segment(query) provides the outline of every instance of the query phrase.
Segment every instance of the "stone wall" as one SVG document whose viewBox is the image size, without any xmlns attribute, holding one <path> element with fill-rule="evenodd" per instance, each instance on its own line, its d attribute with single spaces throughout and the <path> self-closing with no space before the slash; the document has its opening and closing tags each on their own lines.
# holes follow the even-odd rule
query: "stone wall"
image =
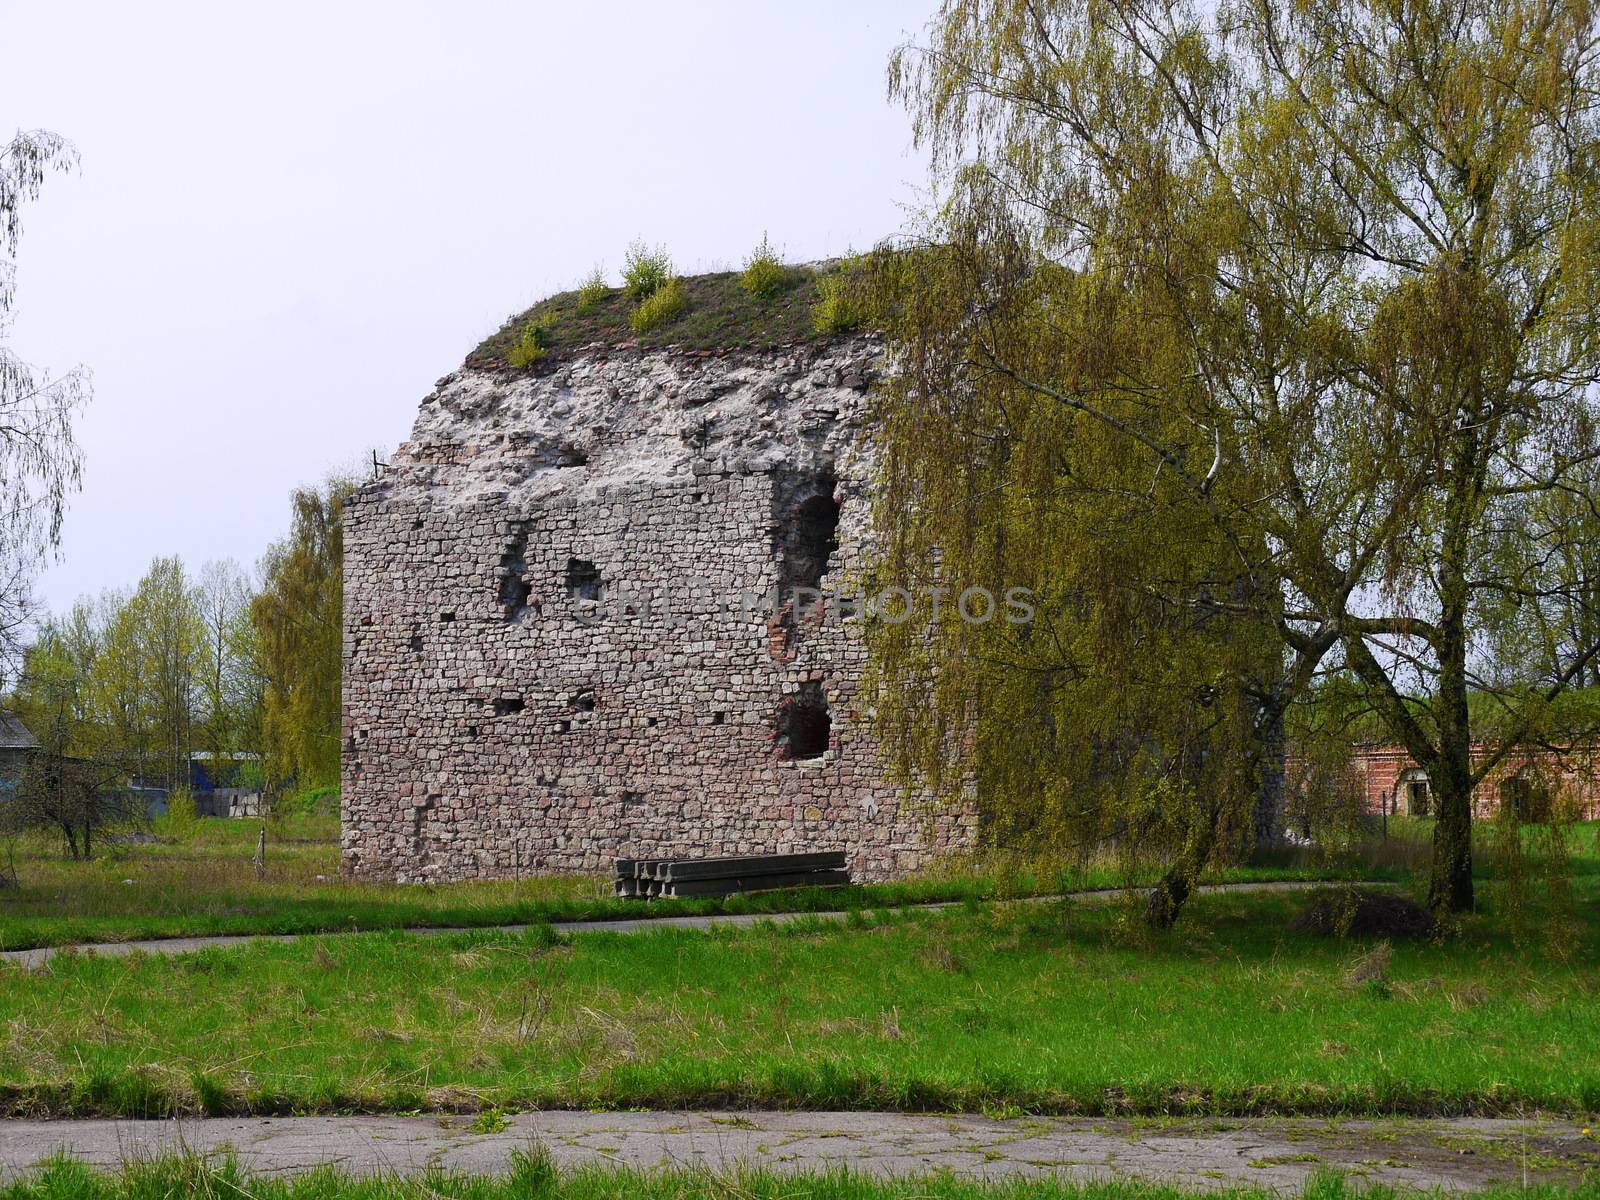
<svg viewBox="0 0 1600 1200">
<path fill-rule="evenodd" d="M 866 390 L 883 365 L 880 342 L 854 337 L 817 347 L 716 356 L 597 347 L 543 375 L 465 370 L 441 380 L 387 471 L 350 502 L 345 525 L 344 864 L 351 873 L 411 881 L 607 869 L 613 858 L 845 849 L 857 879 L 892 878 L 973 840 L 976 815 L 905 798 L 888 782 L 857 696 L 864 655 L 857 625 L 794 587 L 846 590 L 871 541 L 866 490 L 869 456 L 860 436 Z"/>
</svg>

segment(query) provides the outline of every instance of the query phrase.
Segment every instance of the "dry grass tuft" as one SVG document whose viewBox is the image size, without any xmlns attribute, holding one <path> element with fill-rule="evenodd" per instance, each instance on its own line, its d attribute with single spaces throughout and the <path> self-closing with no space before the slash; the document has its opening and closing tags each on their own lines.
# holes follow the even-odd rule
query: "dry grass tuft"
<svg viewBox="0 0 1600 1200">
<path fill-rule="evenodd" d="M 1344 982 L 1347 987 L 1356 988 L 1370 984 L 1387 982 L 1387 973 L 1392 961 L 1392 945 L 1386 940 L 1379 943 L 1370 950 L 1358 957 L 1344 974 Z"/>
</svg>

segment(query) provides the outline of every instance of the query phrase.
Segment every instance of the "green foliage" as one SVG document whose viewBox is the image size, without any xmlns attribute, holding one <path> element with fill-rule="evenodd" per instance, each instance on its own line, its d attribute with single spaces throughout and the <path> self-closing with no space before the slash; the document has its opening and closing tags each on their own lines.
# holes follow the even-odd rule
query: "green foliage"
<svg viewBox="0 0 1600 1200">
<path fill-rule="evenodd" d="M 1140 6 L 1033 5 L 1024 0 L 944 0 L 927 41 L 896 56 L 890 78 L 931 158 L 941 192 L 914 244 L 879 274 L 896 356 L 906 368 L 882 415 L 892 433 L 889 495 L 928 514 L 909 517 L 905 537 L 967 558 L 986 550 L 985 572 L 1028 577 L 1041 548 L 1061 562 L 1032 578 L 1056 612 L 1018 659 L 982 638 L 951 659 L 950 723 L 958 697 L 989 709 L 995 662 L 1015 662 L 1045 695 L 1037 709 L 1006 696 L 998 721 L 1053 714 L 1052 741 L 1075 741 L 1117 775 L 1116 709 L 1172 747 L 1208 718 L 1163 700 L 1154 678 L 1171 665 L 1170 696 L 1212 686 L 1235 724 L 1232 697 L 1253 696 L 1263 741 L 1287 706 L 1330 675 L 1345 673 L 1387 736 L 1427 764 L 1440 810 L 1430 905 L 1441 912 L 1472 908 L 1471 787 L 1469 692 L 1475 685 L 1505 706 L 1504 744 L 1536 736 L 1556 695 L 1592 678 L 1600 637 L 1593 615 L 1594 513 L 1600 509 L 1600 132 L 1586 98 L 1600 83 L 1587 11 L 1536 21 L 1500 0 L 1445 0 L 1426 6 L 1263 4 L 1180 7 L 1154 21 Z M 1044 734 L 1016 739 L 1013 760 L 1035 755 Z M 1223 743 L 1248 757 L 1250 740 L 1225 733 Z M 1218 632 L 1231 624 L 1247 653 Z"/>
<path fill-rule="evenodd" d="M 681 279 L 673 277 L 651 292 L 630 314 L 630 326 L 636 334 L 644 334 L 680 317 L 688 307 L 687 291 Z"/>
<path fill-rule="evenodd" d="M 769 299 L 779 293 L 788 281 L 789 276 L 775 250 L 771 247 L 768 237 L 764 234 L 760 244 L 747 260 L 739 279 L 740 287 L 750 295 L 763 299 Z"/>
<path fill-rule="evenodd" d="M 831 336 L 854 332 L 867 325 L 870 310 L 859 285 L 847 267 L 820 277 L 817 281 L 817 298 L 812 309 L 813 324 L 818 333 Z"/>
<path fill-rule="evenodd" d="M 505 1113 L 497 1108 L 489 1108 L 479 1113 L 474 1119 L 470 1127 L 472 1132 L 480 1134 L 492 1134 L 504 1132 L 510 1126 L 510 1122 Z"/>
<path fill-rule="evenodd" d="M 518 339 L 506 352 L 507 361 L 513 368 L 526 369 L 532 367 L 547 357 L 551 342 L 551 321 L 547 319 L 530 321 L 525 324 Z"/>
<path fill-rule="evenodd" d="M 153 821 L 153 831 L 160 837 L 183 840 L 191 836 L 199 819 L 194 798 L 187 786 L 174 788 L 169 792 L 166 812 Z"/>
<path fill-rule="evenodd" d="M 1579 834 L 1576 822 L 1581 807 L 1575 797 L 1557 782 L 1544 779 L 1531 767 L 1502 781 L 1489 844 L 1489 859 L 1495 876 L 1493 895 L 1496 913 L 1505 924 L 1515 945 L 1525 953 L 1538 945 L 1563 961 L 1571 958 L 1581 943 L 1581 924 L 1575 912 L 1574 875 Z M 1537 808 L 1530 820 L 1529 807 Z"/>
<path fill-rule="evenodd" d="M 592 270 L 580 283 L 575 294 L 578 313 L 587 314 L 593 312 L 610 292 L 602 266 L 596 265 Z"/>
<path fill-rule="evenodd" d="M 353 478 L 333 477 L 317 488 L 297 489 L 291 496 L 293 518 L 288 536 L 269 547 L 262 564 L 263 587 L 250 606 L 265 679 L 262 722 L 264 762 L 268 778 L 275 787 L 293 779 L 303 786 L 334 783 L 339 779 L 343 626 L 342 607 L 343 515 L 345 502 L 357 485 Z"/>
<path fill-rule="evenodd" d="M 625 292 L 634 303 L 638 304 L 648 299 L 675 278 L 673 264 L 664 247 L 659 246 L 652 251 L 641 241 L 635 241 L 628 249 L 624 259 L 623 282 Z"/>
<path fill-rule="evenodd" d="M 910 621 L 869 623 L 871 704 L 903 779 L 955 796 L 974 784 L 994 840 L 1089 855 L 1114 846 L 1129 871 L 1172 870 L 1174 900 L 1152 916 L 1169 922 L 1182 902 L 1180 889 L 1209 867 L 1237 860 L 1252 844 L 1260 769 L 1252 698 L 1276 671 L 1276 655 L 1259 630 L 1196 608 L 1203 596 L 1250 598 L 1252 585 L 1227 539 L 1175 471 L 1153 469 L 1142 446 L 1104 423 L 1075 417 L 1050 395 L 978 373 L 975 384 L 955 382 L 980 334 L 1014 371 L 1054 381 L 1070 369 L 1056 361 L 1061 345 L 1090 335 L 1075 322 L 1100 319 L 1074 297 L 1072 278 L 1040 270 L 1014 283 L 1017 293 L 979 333 L 967 317 L 968 247 L 877 255 L 861 272 L 864 305 L 882 313 L 892 344 L 907 349 L 912 367 L 890 378 L 878 404 L 882 473 L 877 492 L 877 527 L 892 531 L 868 588 L 986 589 L 999 598 L 1021 589 L 1033 613 L 1007 606 L 1002 618 L 972 624 L 946 603 L 936 621 L 925 603 Z M 1194 430 L 1179 409 L 1102 393 L 1096 400 L 1114 422 L 1140 422 L 1153 438 L 1190 439 Z M 1150 328 L 1131 325 L 1095 333 L 1106 355 L 1164 362 L 1176 352 Z M 1244 479 L 1221 480 L 1212 501 L 1231 508 L 1252 494 Z"/>
</svg>

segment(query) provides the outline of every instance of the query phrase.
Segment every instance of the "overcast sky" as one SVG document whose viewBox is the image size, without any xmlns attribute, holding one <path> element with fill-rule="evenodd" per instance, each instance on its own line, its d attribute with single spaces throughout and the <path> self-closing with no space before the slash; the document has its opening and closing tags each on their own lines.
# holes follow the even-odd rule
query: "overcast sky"
<svg viewBox="0 0 1600 1200">
<path fill-rule="evenodd" d="M 81 594 L 134 583 L 154 555 L 179 553 L 191 567 L 222 556 L 250 565 L 287 526 L 289 489 L 406 438 L 418 400 L 503 318 L 603 263 L 614 280 L 630 239 L 664 243 L 685 272 L 735 266 L 767 230 L 788 259 L 807 260 L 867 246 L 903 226 L 925 176 L 902 112 L 884 100 L 886 55 L 930 17 L 934 0 L 681 0 L 677 3 L 85 4 L 35 0 L 5 5 L 0 130 L 50 128 L 77 143 L 82 171 L 54 178 L 25 215 L 12 350 L 39 367 L 89 366 L 96 395 L 78 427 L 88 469 L 66 525 L 60 559 L 41 579 L 40 596 L 57 611 Z"/>
</svg>

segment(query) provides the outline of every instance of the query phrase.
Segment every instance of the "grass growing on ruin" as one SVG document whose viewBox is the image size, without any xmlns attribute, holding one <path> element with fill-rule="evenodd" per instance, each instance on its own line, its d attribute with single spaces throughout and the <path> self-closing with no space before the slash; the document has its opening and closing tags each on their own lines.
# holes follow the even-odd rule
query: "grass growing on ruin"
<svg viewBox="0 0 1600 1200">
<path fill-rule="evenodd" d="M 829 336 L 813 325 L 812 309 L 819 297 L 817 276 L 807 268 L 787 267 L 758 294 L 741 287 L 741 272 L 721 272 L 682 278 L 682 310 L 668 321 L 638 331 L 629 323 L 637 304 L 624 288 L 611 288 L 599 295 L 595 289 L 559 293 L 512 317 L 467 356 L 467 367 L 495 369 L 508 368 L 508 355 L 531 323 L 549 331 L 546 352 L 539 362 L 541 370 L 598 342 L 607 347 L 630 341 L 644 348 L 676 345 L 686 350 L 707 351 L 765 348 L 817 341 Z"/>
<path fill-rule="evenodd" d="M 725 1106 L 1105 1113 L 1442 1113 L 1600 1109 L 1599 877 L 1591 854 L 1577 879 L 1582 927 L 1565 955 L 1511 945 L 1492 912 L 1467 919 L 1456 936 L 1440 943 L 1379 945 L 1317 938 L 1290 928 L 1304 896 L 1263 894 L 1199 897 L 1174 932 L 1155 936 L 1120 906 L 1046 903 L 859 914 L 850 921 L 632 935 L 479 932 L 420 939 L 389 933 L 124 960 L 64 955 L 34 973 L 8 967 L 0 977 L 0 1107 L 13 1115 L 460 1110 L 527 1107 Z"/>
<path fill-rule="evenodd" d="M 104 838 L 91 862 L 66 861 L 56 839 L 40 834 L 20 840 L 14 850 L 18 887 L 0 890 L 0 950 L 178 936 L 311 933 L 444 926 L 482 927 L 547 921 L 740 912 L 813 911 L 960 900 L 1117 885 L 1119 877 L 1109 869 L 1068 870 L 1025 864 L 962 864 L 905 882 L 848 889 L 812 889 L 715 899 L 644 902 L 616 900 L 605 877 L 573 875 L 427 885 L 398 885 L 340 878 L 337 816 L 299 813 L 270 822 L 266 872 L 259 879 L 252 862 L 259 825 L 252 821 L 200 819 L 181 829 L 162 829 L 168 840 L 154 844 L 114 844 Z M 1272 865 L 1240 868 L 1217 875 L 1218 882 L 1328 878 L 1328 869 L 1292 856 Z M 1394 878 L 1398 869 L 1390 863 L 1373 877 Z"/>
<path fill-rule="evenodd" d="M 987 1181 L 949 1174 L 893 1179 L 845 1170 L 796 1174 L 749 1169 L 726 1173 L 684 1167 L 647 1171 L 610 1167 L 587 1167 L 565 1173 L 552 1165 L 549 1155 L 533 1150 L 513 1154 L 503 1176 L 474 1176 L 435 1167 L 414 1178 L 351 1175 L 328 1165 L 285 1179 L 248 1174 L 227 1158 L 171 1157 L 133 1164 L 114 1174 L 99 1173 L 66 1157 L 47 1163 L 27 1177 L 0 1188 L 0 1200 L 133 1200 L 185 1196 L 247 1197 L 258 1200 L 723 1200 L 731 1196 L 744 1200 L 878 1200 L 1175 1200 L 1196 1194 L 1178 1187 L 1131 1180 L 1081 1182 L 1059 1177 Z M 1351 1184 L 1338 1174 L 1314 1174 L 1298 1193 L 1245 1187 L 1206 1191 L 1220 1200 L 1354 1200 L 1390 1200 L 1392 1190 Z M 1484 1200 L 1543 1200 L 1600 1195 L 1600 1186 L 1535 1185 L 1491 1188 L 1475 1193 Z"/>
</svg>

